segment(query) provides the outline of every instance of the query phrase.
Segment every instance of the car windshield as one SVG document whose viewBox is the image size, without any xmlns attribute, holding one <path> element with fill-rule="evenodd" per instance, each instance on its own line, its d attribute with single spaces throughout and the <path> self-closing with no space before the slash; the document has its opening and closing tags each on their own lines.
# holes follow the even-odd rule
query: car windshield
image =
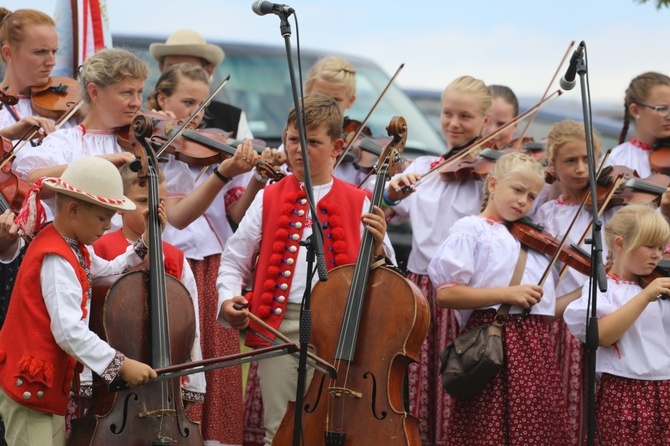
<svg viewBox="0 0 670 446">
<path fill-rule="evenodd" d="M 256 138 L 263 139 L 272 145 L 280 141 L 288 112 L 293 103 L 287 62 L 284 48 L 260 45 L 220 43 L 225 52 L 225 58 L 214 74 L 213 87 L 230 74 L 230 81 L 218 95 L 217 99 L 234 105 L 245 111 L 250 128 Z M 412 157 L 422 154 L 443 154 L 445 149 L 445 143 L 413 101 L 397 85 L 393 84 L 368 121 L 368 126 L 375 137 L 387 135 L 385 128 L 393 116 L 402 115 L 408 123 L 407 156 Z M 376 65 L 365 59 L 345 55 L 356 68 L 357 95 L 354 107 L 346 112 L 351 119 L 363 120 L 391 78 Z M 152 75 L 144 88 L 148 92 L 153 89 L 159 74 L 157 64 L 148 54 L 148 43 L 165 41 L 165 38 L 133 38 L 125 36 L 114 36 L 114 44 L 137 51 L 141 57 L 150 64 Z M 303 76 L 305 77 L 318 58 L 329 54 L 310 51 L 302 51 Z"/>
</svg>

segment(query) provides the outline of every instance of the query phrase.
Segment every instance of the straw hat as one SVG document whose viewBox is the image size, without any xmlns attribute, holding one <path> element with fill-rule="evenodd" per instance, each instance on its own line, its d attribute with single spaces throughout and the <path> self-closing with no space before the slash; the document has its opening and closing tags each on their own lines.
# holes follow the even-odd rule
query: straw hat
<svg viewBox="0 0 670 446">
<path fill-rule="evenodd" d="M 224 60 L 224 52 L 218 45 L 208 44 L 202 36 L 193 30 L 183 29 L 175 32 L 170 36 L 164 44 L 156 43 L 150 44 L 149 50 L 153 58 L 160 62 L 165 56 L 190 56 L 203 58 L 216 67 Z"/>
<path fill-rule="evenodd" d="M 97 205 L 106 208 L 118 211 L 130 211 L 136 208 L 135 204 L 123 194 L 123 184 L 121 176 L 114 164 L 100 157 L 86 157 L 70 163 L 60 178 L 44 178 L 41 185 L 59 193 L 74 197 Z"/>
</svg>

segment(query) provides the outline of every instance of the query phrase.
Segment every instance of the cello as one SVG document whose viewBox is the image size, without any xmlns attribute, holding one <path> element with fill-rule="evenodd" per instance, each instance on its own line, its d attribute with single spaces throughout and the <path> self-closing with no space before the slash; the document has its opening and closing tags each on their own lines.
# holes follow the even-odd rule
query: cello
<svg viewBox="0 0 670 446">
<path fill-rule="evenodd" d="M 357 263 L 336 267 L 330 271 L 328 280 L 315 285 L 312 297 L 313 322 L 311 336 L 316 353 L 334 366 L 338 372 L 336 380 L 316 371 L 305 395 L 304 407 L 296 408 L 294 403 L 289 403 L 287 412 L 273 440 L 274 445 L 290 445 L 296 409 L 301 410 L 304 445 L 362 445 L 419 445 L 418 420 L 403 410 L 403 383 L 408 364 L 417 359 L 429 326 L 430 314 L 426 298 L 416 286 L 398 273 L 386 267 L 371 268 L 374 239 L 368 230 L 362 237 Z M 389 176 L 390 166 L 400 160 L 399 152 L 406 140 L 406 124 L 402 117 L 394 117 L 387 130 L 393 138 L 380 157 L 377 171 L 381 179 Z M 385 181 L 377 181 L 370 205 L 380 205 Z"/>
<path fill-rule="evenodd" d="M 189 361 L 195 334 L 195 314 L 193 303 L 184 286 L 177 280 L 165 274 L 161 235 L 162 229 L 158 214 L 159 193 L 156 158 L 151 147 L 144 138 L 152 133 L 146 119 L 140 119 L 136 124 L 137 138 L 145 151 L 140 176 L 148 180 L 150 245 L 149 250 L 149 271 L 134 271 L 123 275 L 104 278 L 94 283 L 90 327 L 113 347 L 130 357 L 149 364 L 154 368 L 166 368 L 173 362 L 184 363 Z M 157 380 L 136 388 L 112 393 L 104 386 L 94 385 L 92 406 L 84 418 L 73 420 L 69 445 L 141 445 L 164 446 L 172 445 L 199 446 L 204 445 L 199 425 L 186 417 L 182 401 L 180 378 Z"/>
</svg>

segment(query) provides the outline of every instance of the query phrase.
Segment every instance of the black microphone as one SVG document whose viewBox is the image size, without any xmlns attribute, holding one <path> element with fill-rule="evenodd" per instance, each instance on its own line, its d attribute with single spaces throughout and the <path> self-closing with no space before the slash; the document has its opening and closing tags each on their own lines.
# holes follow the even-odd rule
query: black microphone
<svg viewBox="0 0 670 446">
<path fill-rule="evenodd" d="M 576 83 L 575 79 L 577 70 L 577 65 L 582 56 L 584 50 L 585 44 L 583 40 L 579 45 L 577 49 L 573 53 L 568 68 L 564 76 L 560 80 L 559 84 L 562 89 L 566 91 L 573 89 L 575 87 Z"/>
<path fill-rule="evenodd" d="M 268 1 L 262 0 L 257 0 L 252 4 L 252 8 L 253 12 L 260 16 L 271 14 L 282 15 L 287 16 L 295 12 L 293 8 L 287 5 L 277 4 Z"/>
</svg>

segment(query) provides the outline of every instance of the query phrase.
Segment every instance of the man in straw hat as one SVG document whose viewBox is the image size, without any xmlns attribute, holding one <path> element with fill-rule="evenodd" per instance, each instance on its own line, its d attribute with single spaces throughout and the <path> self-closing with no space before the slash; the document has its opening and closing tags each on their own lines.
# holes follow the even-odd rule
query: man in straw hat
<svg viewBox="0 0 670 446">
<path fill-rule="evenodd" d="M 188 63 L 201 66 L 211 77 L 216 67 L 224 60 L 224 52 L 218 45 L 210 44 L 197 32 L 186 29 L 175 31 L 164 43 L 153 43 L 148 47 L 152 56 L 159 64 L 161 73 L 170 66 L 179 63 Z M 245 114 L 242 110 L 231 105 L 216 101 L 212 101 L 207 108 L 204 121 L 207 127 L 217 128 L 231 132 L 233 137 L 239 140 L 254 138 L 248 126 Z"/>
<path fill-rule="evenodd" d="M 18 225 L 28 236 L 40 225 L 44 214 L 38 197 L 41 187 L 56 191 L 56 209 L 53 223 L 44 227 L 30 244 L 20 268 L 4 325 L 0 333 L 0 413 L 6 425 L 6 439 L 10 445 L 65 445 L 64 418 L 77 362 L 84 364 L 109 383 L 118 375 L 131 385 L 139 385 L 157 376 L 150 366 L 126 357 L 97 336 L 88 327 L 92 278 L 120 273 L 141 262 L 147 251 L 147 232 L 122 255 L 110 262 L 97 257 L 89 246 L 111 227 L 111 218 L 116 212 L 135 209 L 135 204 L 124 196 L 121 175 L 112 163 L 100 157 L 91 157 L 78 160 L 69 165 L 60 178 L 41 178 L 31 189 L 17 220 Z M 158 208 L 161 219 L 166 221 L 162 203 Z"/>
</svg>

